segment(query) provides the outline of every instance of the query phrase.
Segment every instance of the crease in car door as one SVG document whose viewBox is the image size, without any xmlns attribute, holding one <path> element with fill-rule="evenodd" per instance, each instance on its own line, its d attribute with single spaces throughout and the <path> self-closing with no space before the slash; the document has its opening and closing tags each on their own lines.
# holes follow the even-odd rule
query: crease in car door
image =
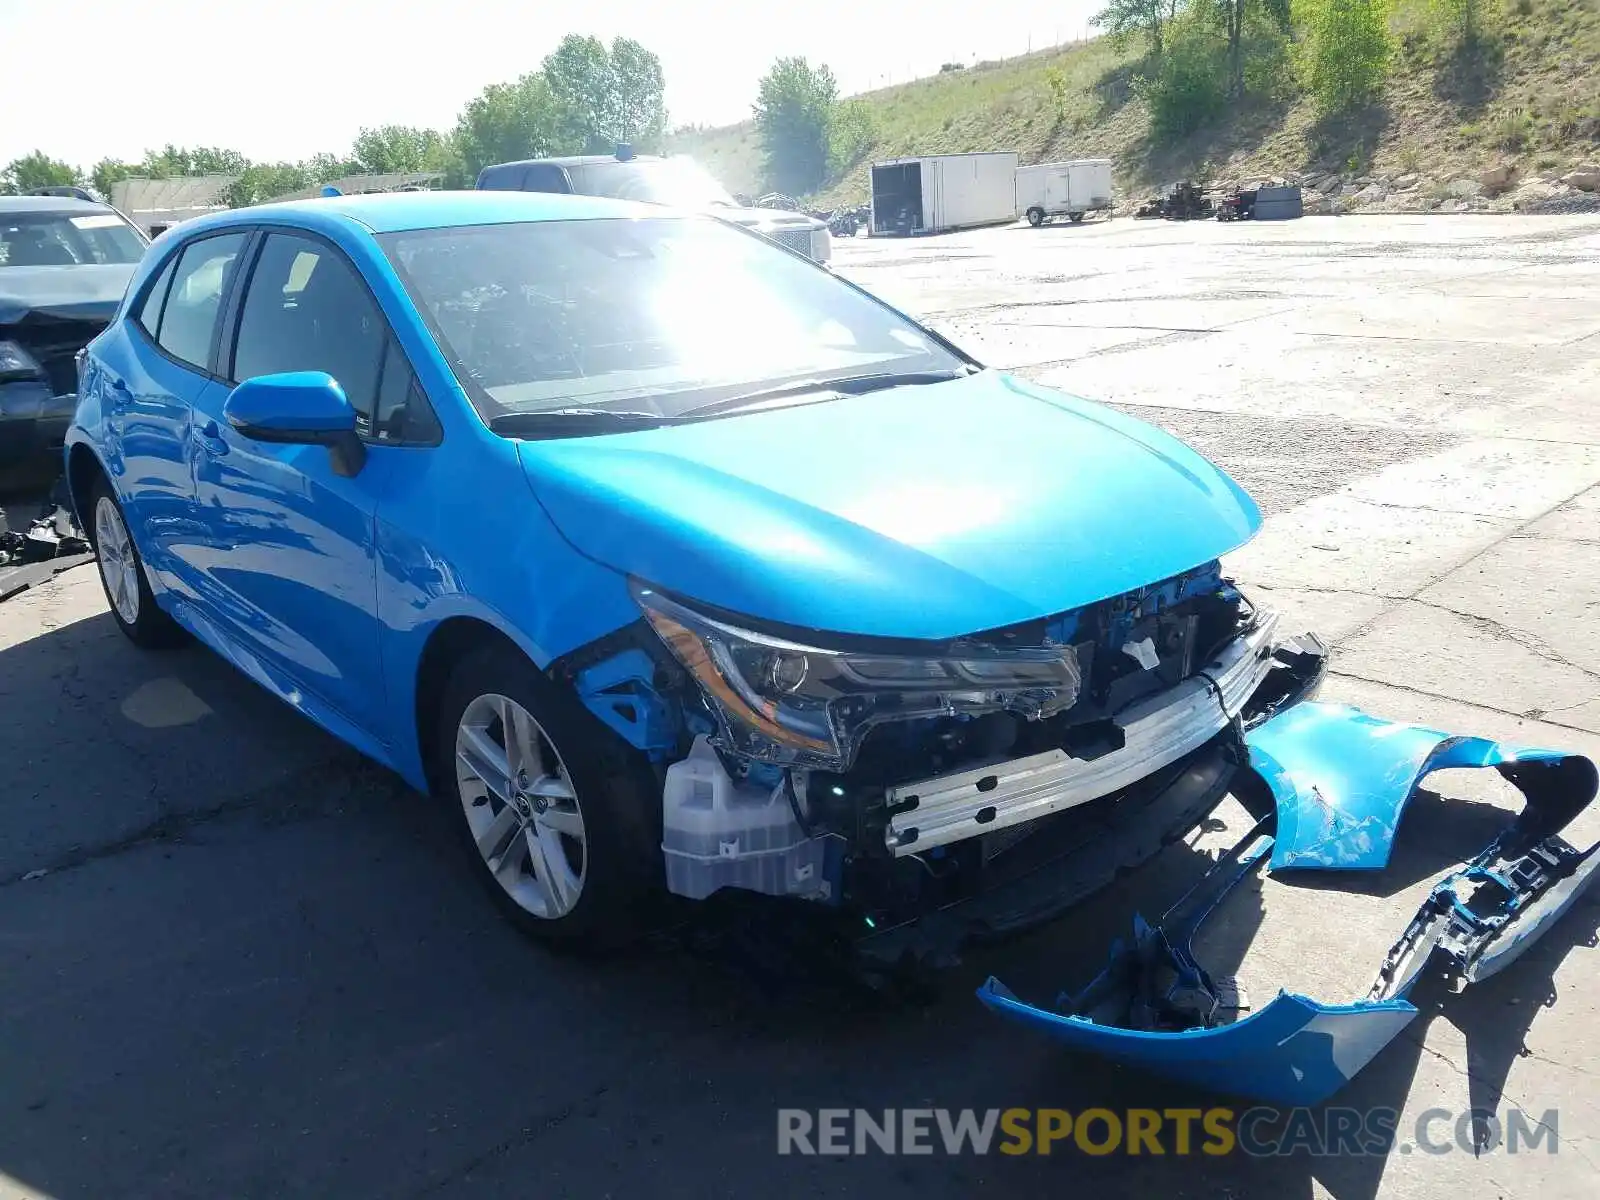
<svg viewBox="0 0 1600 1200">
<path fill-rule="evenodd" d="M 243 650 L 380 741 L 383 694 L 376 616 L 375 512 L 389 458 L 373 453 L 353 478 L 339 475 L 325 446 L 272 444 L 245 438 L 224 418 L 226 388 L 205 395 L 195 414 L 195 502 L 209 541 L 206 571 L 226 633 Z M 271 231 L 264 239 L 244 287 L 230 349 L 224 346 L 223 372 L 236 381 L 287 371 L 325 371 L 339 382 L 358 414 L 358 429 L 365 432 L 373 411 L 389 329 L 371 296 L 343 254 L 318 238 Z"/>
</svg>

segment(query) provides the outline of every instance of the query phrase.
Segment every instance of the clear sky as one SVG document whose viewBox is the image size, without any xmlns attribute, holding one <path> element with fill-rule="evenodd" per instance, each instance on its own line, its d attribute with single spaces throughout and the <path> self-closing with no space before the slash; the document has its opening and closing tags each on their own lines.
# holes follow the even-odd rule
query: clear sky
<svg viewBox="0 0 1600 1200">
<path fill-rule="evenodd" d="M 747 118 L 760 79 L 776 56 L 799 55 L 830 65 L 847 93 L 934 72 L 941 63 L 1001 57 L 1083 37 L 1100 0 L 1006 0 L 988 5 L 965 0 L 686 0 L 584 0 L 64 0 L 0 0 L 0 46 L 5 46 L 5 115 L 0 121 L 0 165 L 35 148 L 85 167 L 104 156 L 133 159 L 164 143 L 229 147 L 256 159 L 299 159 L 317 151 L 344 151 L 361 126 L 394 122 L 449 129 L 463 104 L 487 85 L 533 70 L 565 33 L 633 36 L 663 61 L 670 123 L 726 124 Z"/>
</svg>

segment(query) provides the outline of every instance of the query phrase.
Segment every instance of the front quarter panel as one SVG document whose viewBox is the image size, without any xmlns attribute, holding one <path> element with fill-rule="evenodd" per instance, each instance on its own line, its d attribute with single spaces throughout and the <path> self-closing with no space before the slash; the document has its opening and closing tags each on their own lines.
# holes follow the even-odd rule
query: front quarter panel
<svg viewBox="0 0 1600 1200">
<path fill-rule="evenodd" d="M 415 725 L 417 675 L 428 640 L 445 621 L 462 616 L 486 624 L 512 641 L 541 670 L 556 658 L 639 619 L 624 576 L 580 555 L 559 535 L 535 499 L 518 462 L 515 445 L 483 429 L 477 436 L 467 433 L 436 448 L 400 451 L 380 502 L 377 535 L 379 616 L 396 766 L 413 786 L 426 789 Z"/>
</svg>

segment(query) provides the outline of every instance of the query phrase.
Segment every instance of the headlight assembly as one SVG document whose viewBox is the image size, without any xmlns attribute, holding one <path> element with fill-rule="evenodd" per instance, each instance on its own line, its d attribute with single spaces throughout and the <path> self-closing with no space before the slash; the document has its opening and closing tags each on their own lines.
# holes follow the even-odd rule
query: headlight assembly
<svg viewBox="0 0 1600 1200">
<path fill-rule="evenodd" d="M 9 382 L 14 380 L 39 378 L 42 369 L 36 359 L 23 347 L 14 341 L 0 340 L 0 382 Z"/>
<path fill-rule="evenodd" d="M 1077 701 L 1082 675 L 1074 648 L 1063 645 L 1015 649 L 970 642 L 945 647 L 937 656 L 919 657 L 826 648 L 787 640 L 711 618 L 638 584 L 634 593 L 652 627 L 696 682 L 721 724 L 720 738 L 730 751 L 765 761 L 836 771 L 848 769 L 867 729 L 882 721 L 1008 710 L 1036 719 L 1064 710 Z"/>
</svg>

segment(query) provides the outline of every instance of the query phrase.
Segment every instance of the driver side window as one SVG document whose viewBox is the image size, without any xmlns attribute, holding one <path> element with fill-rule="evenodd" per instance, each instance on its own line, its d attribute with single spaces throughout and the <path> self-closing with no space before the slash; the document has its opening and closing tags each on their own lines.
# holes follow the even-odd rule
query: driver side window
<svg viewBox="0 0 1600 1200">
<path fill-rule="evenodd" d="M 284 371 L 324 371 L 338 381 L 358 416 L 358 429 L 365 435 L 371 431 L 388 331 L 387 323 L 351 265 L 327 243 L 291 234 L 273 233 L 267 237 L 254 267 L 240 313 L 230 376 L 237 381 Z"/>
</svg>

